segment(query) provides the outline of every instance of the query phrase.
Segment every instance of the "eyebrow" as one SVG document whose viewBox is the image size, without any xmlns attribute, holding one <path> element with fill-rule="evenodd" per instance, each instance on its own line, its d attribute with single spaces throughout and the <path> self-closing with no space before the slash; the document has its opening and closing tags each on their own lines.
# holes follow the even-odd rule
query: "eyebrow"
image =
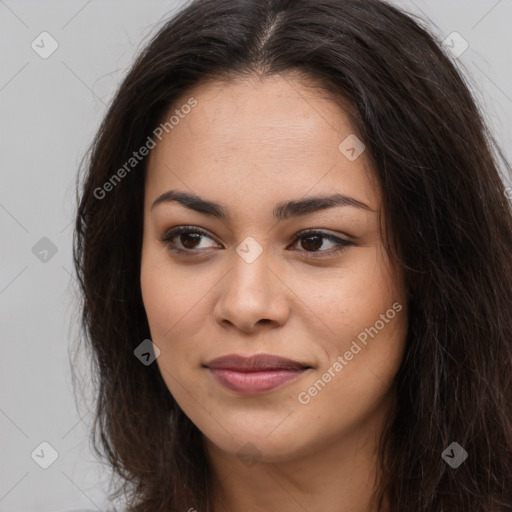
<svg viewBox="0 0 512 512">
<path fill-rule="evenodd" d="M 279 203 L 274 207 L 273 214 L 274 219 L 281 221 L 294 217 L 310 214 L 319 211 L 335 207 L 350 206 L 374 212 L 368 205 L 352 197 L 341 194 L 335 194 L 326 196 L 318 196 L 310 197 L 298 200 L 291 200 Z M 204 199 L 194 194 L 169 190 L 158 197 L 152 204 L 151 211 L 158 205 L 168 203 L 177 203 L 187 208 L 203 214 L 222 219 L 226 219 L 229 215 L 227 209 L 219 203 Z"/>
</svg>

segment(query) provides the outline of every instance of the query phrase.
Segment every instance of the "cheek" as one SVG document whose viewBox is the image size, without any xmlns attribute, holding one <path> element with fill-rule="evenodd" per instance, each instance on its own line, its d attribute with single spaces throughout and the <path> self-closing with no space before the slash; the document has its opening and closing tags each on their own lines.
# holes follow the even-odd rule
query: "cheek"
<svg viewBox="0 0 512 512">
<path fill-rule="evenodd" d="M 191 272 L 184 271 L 170 262 L 170 257 L 165 249 L 158 250 L 149 248 L 143 250 L 141 266 L 141 289 L 144 306 L 152 334 L 156 338 L 168 337 L 175 330 L 175 326 L 185 321 L 189 322 L 201 309 L 201 299 L 205 294 L 205 284 L 192 276 Z"/>
<path fill-rule="evenodd" d="M 324 354 L 321 366 L 312 380 L 304 385 L 314 387 L 311 391 L 311 401 L 316 401 L 318 406 L 341 399 L 356 409 L 364 404 L 368 406 L 388 390 L 401 363 L 407 331 L 406 299 L 395 274 L 388 265 L 388 261 L 376 250 L 358 254 L 351 264 L 332 279 L 323 282 L 321 291 L 316 287 L 312 287 L 308 302 L 318 315 L 322 324 L 328 328 L 327 335 L 315 337 Z"/>
<path fill-rule="evenodd" d="M 323 338 L 320 343 L 325 355 L 320 366 L 310 378 L 297 391 L 296 401 L 306 410 L 310 417 L 321 418 L 322 435 L 329 437 L 338 435 L 341 428 L 349 431 L 369 418 L 383 403 L 391 388 L 393 381 L 402 361 L 407 331 L 407 318 L 404 300 L 401 296 L 391 297 L 389 301 L 367 301 L 365 308 L 351 310 L 349 302 L 343 304 L 344 312 L 338 315 L 338 320 L 332 317 L 331 328 L 337 334 L 329 339 Z"/>
<path fill-rule="evenodd" d="M 180 392 L 184 387 L 191 389 L 191 379 L 195 378 L 195 372 L 199 370 L 198 357 L 201 353 L 201 336 L 196 335 L 203 326 L 207 313 L 205 296 L 214 283 L 209 284 L 208 273 L 199 274 L 190 267 L 181 268 L 172 263 L 166 249 L 148 246 L 143 248 L 141 267 L 141 292 L 150 330 L 152 342 L 161 350 L 156 362 L 169 389 L 175 397 L 180 396 Z M 188 398 L 186 394 L 182 399 Z"/>
<path fill-rule="evenodd" d="M 183 360 L 191 351 L 186 342 L 189 338 L 183 335 L 184 324 L 189 320 L 187 313 L 191 308 L 192 293 L 180 294 L 175 291 L 181 289 L 182 283 L 180 277 L 174 273 L 171 279 L 168 268 L 158 263 L 158 259 L 146 253 L 141 264 L 141 288 L 143 301 L 149 325 L 152 342 L 161 350 L 156 362 L 168 389 L 175 398 L 180 395 L 180 390 L 185 383 L 184 378 L 180 371 L 187 363 Z"/>
<path fill-rule="evenodd" d="M 332 355 L 341 349 L 363 330 L 373 325 L 391 307 L 393 303 L 401 298 L 400 287 L 396 281 L 396 277 L 389 267 L 387 259 L 381 255 L 378 247 L 352 252 L 342 267 L 333 270 L 329 275 L 325 274 L 321 278 L 295 280 L 294 289 L 314 315 L 309 312 L 308 317 L 316 317 L 315 323 L 326 335 L 325 350 Z"/>
</svg>

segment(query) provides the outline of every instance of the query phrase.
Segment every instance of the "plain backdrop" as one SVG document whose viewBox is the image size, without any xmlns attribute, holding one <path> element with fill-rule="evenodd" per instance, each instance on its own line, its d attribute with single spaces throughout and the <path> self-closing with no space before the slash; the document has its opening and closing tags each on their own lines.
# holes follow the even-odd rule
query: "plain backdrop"
<svg viewBox="0 0 512 512">
<path fill-rule="evenodd" d="M 110 1 L 90 0 L 46 1 L 0 0 L 1 73 L 0 78 L 0 153 L 1 157 L 0 208 L 1 244 L 0 287 L 1 333 L 0 414 L 0 512 L 53 512 L 68 509 L 109 510 L 105 492 L 108 473 L 95 459 L 88 444 L 91 413 L 76 407 L 72 391 L 68 346 L 75 341 L 78 327 L 76 285 L 71 256 L 73 222 L 75 209 L 75 182 L 80 162 L 116 89 L 136 54 L 171 14 L 184 3 L 180 1 Z M 391 2 L 421 16 L 440 41 L 457 31 L 470 46 L 454 61 L 466 75 L 496 137 L 510 162 L 512 155 L 512 30 L 512 0 L 407 0 Z M 51 50 L 56 43 L 59 47 L 45 59 L 40 52 Z M 40 466 L 52 462 L 46 470 Z"/>
</svg>

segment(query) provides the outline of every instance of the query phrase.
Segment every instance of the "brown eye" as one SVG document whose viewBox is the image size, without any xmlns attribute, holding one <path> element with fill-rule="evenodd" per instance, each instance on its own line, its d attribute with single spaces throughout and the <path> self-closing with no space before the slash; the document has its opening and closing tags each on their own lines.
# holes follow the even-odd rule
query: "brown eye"
<svg viewBox="0 0 512 512">
<path fill-rule="evenodd" d="M 299 233 L 294 242 L 296 246 L 298 241 L 301 247 L 300 251 L 311 257 L 325 257 L 332 256 L 344 250 L 353 243 L 330 234 L 319 231 L 310 231 Z M 338 247 L 333 250 L 328 250 L 330 242 L 331 246 Z M 325 245 L 327 245 L 327 249 L 320 250 Z M 329 242 L 326 244 L 326 240 Z"/>
<path fill-rule="evenodd" d="M 200 229 L 186 226 L 180 226 L 167 232 L 165 236 L 161 241 L 166 242 L 169 249 L 176 252 L 180 252 L 184 253 L 189 252 L 191 253 L 200 251 L 206 247 L 200 247 L 203 239 L 212 239 L 206 232 Z"/>
<path fill-rule="evenodd" d="M 293 245 L 300 243 L 299 251 L 309 257 L 329 257 L 339 253 L 354 243 L 324 232 L 313 230 L 300 233 L 295 239 Z M 192 256 L 202 253 L 207 249 L 211 249 L 214 246 L 201 247 L 202 241 L 208 239 L 213 240 L 206 231 L 192 226 L 179 226 L 179 227 L 169 230 L 161 241 L 166 243 L 168 249 L 174 252 Z"/>
<path fill-rule="evenodd" d="M 315 251 L 319 249 L 323 244 L 322 237 L 317 235 L 312 235 L 314 236 L 309 236 L 301 238 L 301 247 L 308 251 Z"/>
<path fill-rule="evenodd" d="M 195 249 L 197 244 L 200 240 L 202 236 L 201 234 L 195 233 L 182 233 L 178 235 L 177 236 L 182 245 L 187 249 Z"/>
</svg>

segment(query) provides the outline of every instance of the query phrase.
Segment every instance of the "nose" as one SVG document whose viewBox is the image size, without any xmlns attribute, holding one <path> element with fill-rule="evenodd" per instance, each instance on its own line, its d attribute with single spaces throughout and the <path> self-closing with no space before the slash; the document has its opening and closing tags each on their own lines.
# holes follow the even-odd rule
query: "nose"
<svg viewBox="0 0 512 512">
<path fill-rule="evenodd" d="M 236 253 L 233 256 L 233 265 L 231 269 L 218 286 L 219 296 L 215 304 L 214 313 L 216 322 L 224 328 L 229 327 L 235 328 L 246 333 L 252 333 L 259 329 L 276 328 L 285 324 L 290 314 L 290 303 L 288 299 L 289 290 L 279 273 L 271 268 L 264 252 L 254 261 L 250 263 L 246 261 Z"/>
</svg>

